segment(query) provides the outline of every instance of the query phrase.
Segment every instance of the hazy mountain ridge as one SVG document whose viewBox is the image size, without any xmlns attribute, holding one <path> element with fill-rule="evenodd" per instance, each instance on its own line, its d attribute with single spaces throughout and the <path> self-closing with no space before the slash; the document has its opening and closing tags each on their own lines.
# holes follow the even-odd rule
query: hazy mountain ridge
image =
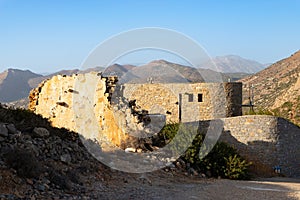
<svg viewBox="0 0 300 200">
<path fill-rule="evenodd" d="M 0 74 L 0 101 L 3 102 L 8 102 L 17 100 L 23 98 L 26 94 L 27 96 L 29 92 L 32 88 L 29 83 L 28 81 L 33 78 L 41 77 L 41 75 L 37 74 L 34 73 L 28 70 L 22 71 L 24 70 L 13 69 L 9 69 Z"/>
<path fill-rule="evenodd" d="M 273 113 L 289 119 L 294 122 L 300 124 L 300 50 L 289 57 L 279 61 L 262 71 L 256 74 L 240 80 L 244 85 L 245 102 L 247 102 L 249 86 L 253 86 L 254 96 L 254 104 L 258 107 L 271 110 Z"/>
<path fill-rule="evenodd" d="M 214 69 L 217 71 L 225 73 L 247 73 L 251 74 L 256 73 L 262 70 L 266 67 L 266 64 L 262 64 L 256 61 L 248 59 L 246 59 L 236 55 L 228 55 L 224 56 L 218 56 L 206 62 L 200 64 L 199 66 L 202 68 Z"/>
<path fill-rule="evenodd" d="M 20 103 L 28 101 L 23 100 L 27 98 L 30 90 L 37 87 L 42 81 L 59 74 L 64 75 L 68 75 L 93 71 L 101 71 L 106 76 L 118 76 L 121 83 L 146 83 L 150 81 L 158 83 L 174 83 L 197 82 L 218 82 L 223 79 L 225 81 L 229 80 L 234 81 L 249 74 L 243 73 L 234 73 L 226 74 L 213 71 L 209 69 L 195 68 L 173 63 L 163 60 L 156 60 L 142 66 L 126 65 L 114 64 L 105 69 L 101 67 L 92 68 L 83 70 L 76 69 L 70 70 L 62 70 L 58 72 L 44 76 L 39 74 L 36 74 L 27 70 L 26 71 L 10 69 L 0 73 L 0 102 L 11 102 L 11 105 L 19 105 L 18 101 L 21 100 Z"/>
</svg>

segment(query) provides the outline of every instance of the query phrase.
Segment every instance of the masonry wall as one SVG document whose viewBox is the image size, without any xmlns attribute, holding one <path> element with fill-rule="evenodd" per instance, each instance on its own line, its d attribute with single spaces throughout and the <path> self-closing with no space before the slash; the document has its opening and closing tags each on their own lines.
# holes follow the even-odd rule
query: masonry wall
<svg viewBox="0 0 300 200">
<path fill-rule="evenodd" d="M 217 118 L 223 123 L 223 132 L 220 139 L 234 146 L 241 154 L 254 163 L 257 171 L 271 172 L 276 165 L 281 166 L 283 173 L 288 176 L 300 177 L 300 128 L 281 118 L 270 116 L 244 116 L 225 118 L 221 117 L 240 115 L 241 101 L 240 84 L 235 83 L 175 84 L 126 84 L 117 89 L 113 95 L 115 80 L 106 78 L 94 73 L 84 75 L 62 76 L 56 76 L 49 80 L 45 81 L 37 88 L 31 91 L 29 108 L 36 113 L 48 118 L 54 126 L 66 128 L 81 133 L 81 127 L 90 128 L 85 134 L 85 138 L 96 138 L 100 141 L 104 137 L 119 146 L 129 140 L 124 128 L 131 124 L 142 126 L 134 121 L 137 116 L 130 116 L 133 110 L 126 105 L 125 99 L 136 99 L 138 105 L 152 113 L 163 113 L 167 116 L 167 120 L 176 122 L 179 118 L 179 99 L 182 106 L 181 121 L 192 122 L 200 121 L 200 126 L 207 126 L 208 120 Z M 197 94 L 202 94 L 203 102 L 197 102 Z M 193 94 L 193 101 L 189 102 L 189 94 Z M 92 109 L 86 112 L 85 106 L 89 105 Z M 110 101 L 118 103 L 115 108 Z M 126 98 L 120 97 L 122 93 Z M 181 99 L 178 98 L 181 93 Z"/>
<path fill-rule="evenodd" d="M 130 100 L 135 100 L 140 107 L 147 110 L 151 113 L 158 113 L 166 115 L 167 122 L 177 122 L 181 120 L 183 122 L 191 122 L 201 120 L 205 120 L 226 117 L 238 116 L 242 114 L 241 106 L 242 102 L 242 83 L 190 83 L 182 84 L 175 83 L 171 84 L 125 84 L 123 87 L 123 96 Z"/>
<path fill-rule="evenodd" d="M 270 175 L 274 166 L 280 166 L 283 174 L 293 177 L 300 177 L 300 150 L 299 146 L 300 142 L 300 128 L 284 119 L 272 116 L 262 116 L 257 115 L 253 116 L 242 116 L 222 119 L 224 125 L 224 129 L 219 141 L 224 141 L 232 145 L 246 158 L 254 163 L 255 170 L 259 172 L 266 173 L 260 175 Z"/>
<path fill-rule="evenodd" d="M 121 145 L 123 141 L 125 141 L 127 137 L 117 123 L 108 98 L 110 96 L 107 84 L 109 82 L 107 79 L 96 73 L 90 73 L 86 74 L 82 74 L 69 76 L 63 76 L 59 75 L 45 81 L 39 85 L 39 87 L 31 91 L 29 98 L 30 100 L 29 109 L 42 116 L 49 119 L 54 127 L 63 127 L 82 134 L 87 138 L 95 138 L 98 140 L 108 139 L 117 145 Z M 85 130 L 82 129 L 84 126 Z"/>
</svg>

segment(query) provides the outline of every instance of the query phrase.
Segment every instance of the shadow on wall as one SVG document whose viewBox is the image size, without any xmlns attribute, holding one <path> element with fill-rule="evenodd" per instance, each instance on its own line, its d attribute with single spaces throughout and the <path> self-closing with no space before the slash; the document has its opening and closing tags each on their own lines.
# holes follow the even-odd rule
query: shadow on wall
<svg viewBox="0 0 300 200">
<path fill-rule="evenodd" d="M 289 144 L 285 140 L 281 139 L 286 132 L 281 132 L 278 142 L 255 141 L 251 141 L 246 144 L 239 142 L 236 138 L 231 135 L 230 131 L 224 131 L 221 137 L 220 136 L 220 141 L 223 141 L 231 145 L 238 150 L 239 153 L 249 161 L 251 161 L 253 164 L 250 169 L 252 173 L 260 177 L 285 176 L 289 177 L 300 178 L 300 164 L 299 149 L 296 144 L 296 140 L 290 140 Z M 277 167 L 277 173 L 274 172 Z"/>
<path fill-rule="evenodd" d="M 239 142 L 236 138 L 232 136 L 230 131 L 223 131 L 219 141 L 225 142 L 229 144 L 234 148 L 237 149 L 239 154 L 244 157 L 247 161 L 252 162 L 252 164 L 249 169 L 250 173 L 254 175 L 256 177 L 271 177 L 278 176 L 281 174 L 276 174 L 274 170 L 274 167 L 278 165 L 278 161 L 277 156 L 276 147 L 275 143 L 263 141 L 255 141 L 249 142 L 246 144 Z M 283 171 L 280 173 L 284 173 L 284 169 Z"/>
</svg>

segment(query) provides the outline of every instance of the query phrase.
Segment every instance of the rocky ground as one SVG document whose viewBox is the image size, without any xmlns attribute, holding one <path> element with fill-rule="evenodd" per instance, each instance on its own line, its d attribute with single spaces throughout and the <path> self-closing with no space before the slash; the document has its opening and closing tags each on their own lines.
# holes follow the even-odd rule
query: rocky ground
<svg viewBox="0 0 300 200">
<path fill-rule="evenodd" d="M 79 136 L 75 133 L 62 129 L 52 128 L 48 122 L 40 117 L 26 111 L 16 110 L 10 110 L 0 107 L 0 199 L 115 199 L 300 199 L 300 185 L 299 180 L 283 179 L 273 179 L 265 181 L 234 181 L 219 179 L 207 179 L 204 175 L 195 173 L 185 167 L 179 165 L 144 174 L 133 174 L 117 171 L 109 168 L 99 162 L 90 155 L 82 144 Z"/>
</svg>

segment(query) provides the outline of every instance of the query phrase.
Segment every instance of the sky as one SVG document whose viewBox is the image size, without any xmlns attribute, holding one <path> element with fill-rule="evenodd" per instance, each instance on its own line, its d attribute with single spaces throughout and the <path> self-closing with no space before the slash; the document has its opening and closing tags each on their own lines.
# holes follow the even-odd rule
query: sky
<svg viewBox="0 0 300 200">
<path fill-rule="evenodd" d="M 237 55 L 263 63 L 272 63 L 289 56 L 300 49 L 300 0 L 256 0 L 246 1 L 229 0 L 219 1 L 215 0 L 181 1 L 162 0 L 140 1 L 136 0 L 120 1 L 105 0 L 97 1 L 87 0 L 83 1 L 59 0 L 46 1 L 40 0 L 0 0 L 0 71 L 10 68 L 29 69 L 37 73 L 53 72 L 63 69 L 79 68 L 92 50 L 109 38 L 122 32 L 143 27 L 159 27 L 174 30 L 191 38 L 204 48 L 210 56 Z M 147 58 L 137 54 L 135 63 L 146 62 L 154 57 Z M 158 58 L 172 59 L 168 54 L 162 53 Z M 131 55 L 130 62 L 133 62 Z M 127 61 L 123 58 L 122 62 Z"/>
</svg>

